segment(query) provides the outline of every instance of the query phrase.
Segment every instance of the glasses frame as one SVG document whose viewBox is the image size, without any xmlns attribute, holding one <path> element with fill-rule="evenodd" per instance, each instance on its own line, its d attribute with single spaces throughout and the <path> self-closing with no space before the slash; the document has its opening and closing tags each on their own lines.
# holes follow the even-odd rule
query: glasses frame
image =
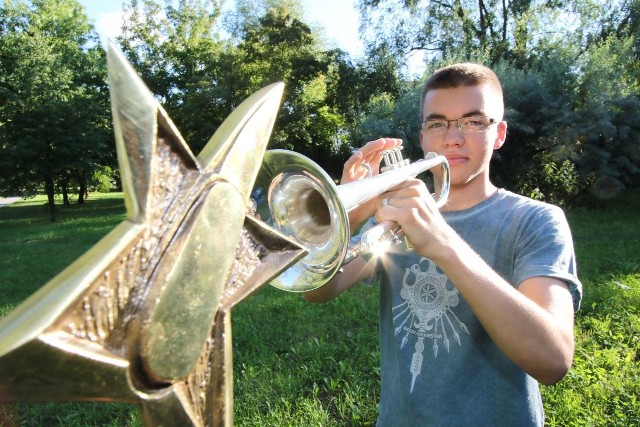
<svg viewBox="0 0 640 427">
<path fill-rule="evenodd" d="M 484 115 L 475 115 L 471 116 L 464 116 L 457 119 L 448 120 L 446 119 L 427 119 L 422 121 L 420 127 L 421 131 L 423 131 L 427 134 L 431 134 L 437 136 L 441 136 L 445 134 L 449 129 L 451 122 L 456 122 L 456 126 L 458 130 L 462 133 L 468 134 L 483 133 L 491 126 L 498 123 L 498 121 L 494 119 Z M 472 132 L 466 131 L 462 129 L 461 121 L 467 119 L 472 119 L 474 118 L 484 118 L 489 119 L 489 122 L 484 129 L 478 131 Z M 446 127 L 442 131 L 425 128 L 425 122 L 445 122 L 447 123 Z"/>
</svg>

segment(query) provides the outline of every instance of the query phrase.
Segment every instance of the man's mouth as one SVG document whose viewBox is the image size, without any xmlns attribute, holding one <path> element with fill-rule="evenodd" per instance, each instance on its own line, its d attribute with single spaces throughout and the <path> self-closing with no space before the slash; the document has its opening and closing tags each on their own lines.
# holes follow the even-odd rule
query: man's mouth
<svg viewBox="0 0 640 427">
<path fill-rule="evenodd" d="M 467 159 L 467 158 L 463 156 L 459 155 L 448 155 L 444 156 L 446 157 L 450 165 L 454 165 L 462 163 L 468 160 Z"/>
</svg>

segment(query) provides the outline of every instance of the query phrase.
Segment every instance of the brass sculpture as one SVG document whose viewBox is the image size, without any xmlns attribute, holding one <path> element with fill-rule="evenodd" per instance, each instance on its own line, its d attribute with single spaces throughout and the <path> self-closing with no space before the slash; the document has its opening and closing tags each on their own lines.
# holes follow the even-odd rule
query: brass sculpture
<svg viewBox="0 0 640 427">
<path fill-rule="evenodd" d="M 156 426 L 212 426 L 233 424 L 230 309 L 305 254 L 299 246 L 247 213 L 250 195 L 282 97 L 283 84 L 274 84 L 251 96 L 226 119 L 197 158 L 193 155 L 168 116 L 118 50 L 109 45 L 108 62 L 114 125 L 128 218 L 0 322 L 0 401 L 31 400 L 85 400 L 133 402 L 139 404 L 146 424 Z"/>
</svg>

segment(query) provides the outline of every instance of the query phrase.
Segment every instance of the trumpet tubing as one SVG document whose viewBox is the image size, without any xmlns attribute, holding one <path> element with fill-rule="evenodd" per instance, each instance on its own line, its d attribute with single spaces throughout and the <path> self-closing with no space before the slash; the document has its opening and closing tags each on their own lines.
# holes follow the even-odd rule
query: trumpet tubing
<svg viewBox="0 0 640 427">
<path fill-rule="evenodd" d="M 441 165 L 441 186 L 437 203 L 440 208 L 446 201 L 449 189 L 449 168 L 445 157 L 429 153 L 425 158 L 410 164 L 401 159 L 383 168 L 386 172 L 354 182 L 336 186 L 332 180 L 315 162 L 296 152 L 285 150 L 271 150 L 266 152 L 262 168 L 257 178 L 253 193 L 256 204 L 256 215 L 282 233 L 296 241 L 309 252 L 304 258 L 286 270 L 270 283 L 277 288 L 294 292 L 304 292 L 320 287 L 331 279 L 345 262 L 352 260 L 362 251 L 368 250 L 371 243 L 354 248 L 349 248 L 350 234 L 348 212 L 375 197 L 435 166 Z M 390 234 L 374 228 L 372 235 Z M 379 225 L 389 230 L 389 224 Z M 389 157 L 398 158 L 398 152 Z"/>
</svg>

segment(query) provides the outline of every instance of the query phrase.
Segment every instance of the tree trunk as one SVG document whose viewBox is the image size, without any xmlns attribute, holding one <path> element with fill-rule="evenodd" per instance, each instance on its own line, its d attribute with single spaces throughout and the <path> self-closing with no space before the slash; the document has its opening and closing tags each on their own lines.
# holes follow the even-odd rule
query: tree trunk
<svg viewBox="0 0 640 427">
<path fill-rule="evenodd" d="M 80 204 L 84 204 L 84 200 L 89 197 L 88 196 L 88 186 L 86 176 L 87 175 L 83 173 L 79 179 L 78 201 L 77 203 Z"/>
<path fill-rule="evenodd" d="M 70 204 L 68 190 L 68 182 L 67 180 L 63 180 L 61 186 L 62 186 L 63 202 L 63 206 L 68 207 Z"/>
<path fill-rule="evenodd" d="M 81 185 L 78 192 L 78 199 L 77 204 L 84 204 L 85 197 L 86 193 L 86 189 Z"/>
<path fill-rule="evenodd" d="M 56 222 L 56 217 L 55 198 L 54 200 L 55 192 L 54 183 L 52 177 L 47 177 L 45 181 L 45 188 L 48 200 L 48 204 L 51 222 Z"/>
</svg>

